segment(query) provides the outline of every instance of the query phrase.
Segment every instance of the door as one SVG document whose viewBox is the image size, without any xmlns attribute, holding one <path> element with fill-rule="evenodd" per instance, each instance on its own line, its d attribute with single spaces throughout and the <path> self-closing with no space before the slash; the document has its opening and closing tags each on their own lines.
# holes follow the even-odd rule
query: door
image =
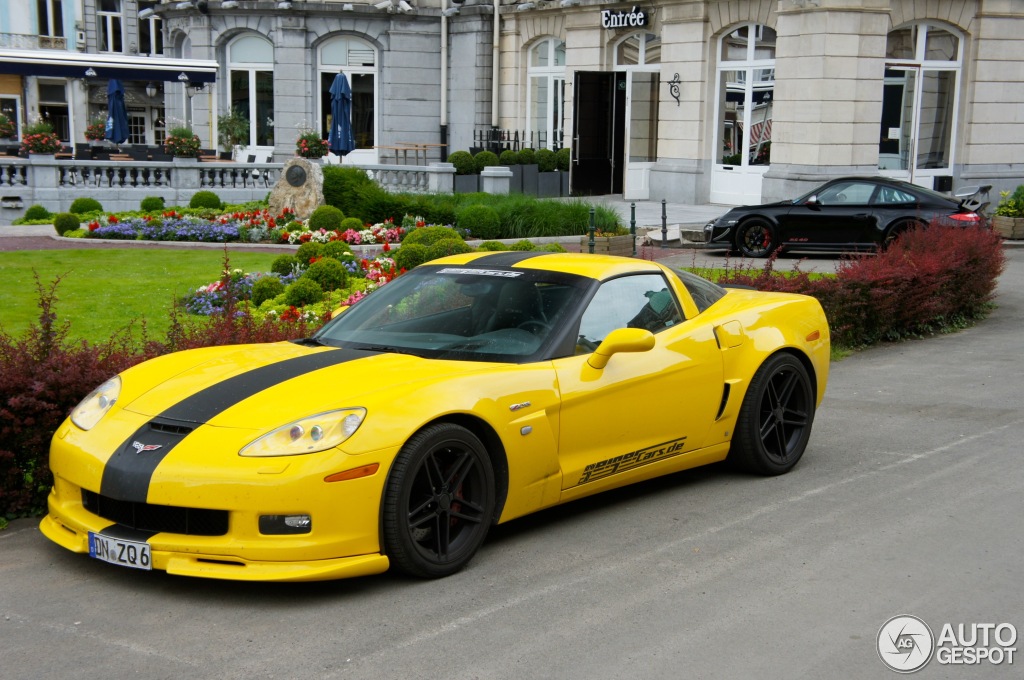
<svg viewBox="0 0 1024 680">
<path fill-rule="evenodd" d="M 574 79 L 573 119 L 574 140 L 573 149 L 574 154 L 571 181 L 571 191 L 573 195 L 596 195 L 617 194 L 622 192 L 625 118 L 626 74 L 619 72 L 576 72 Z"/>
</svg>

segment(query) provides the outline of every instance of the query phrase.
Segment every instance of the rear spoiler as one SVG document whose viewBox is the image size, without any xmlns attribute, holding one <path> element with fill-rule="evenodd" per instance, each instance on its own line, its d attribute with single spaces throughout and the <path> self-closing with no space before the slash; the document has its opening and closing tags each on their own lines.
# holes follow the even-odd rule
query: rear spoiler
<svg viewBox="0 0 1024 680">
<path fill-rule="evenodd" d="M 992 185 L 970 185 L 959 188 L 954 194 L 954 198 L 960 199 L 960 208 L 975 212 L 982 212 L 990 205 L 989 195 Z"/>
</svg>

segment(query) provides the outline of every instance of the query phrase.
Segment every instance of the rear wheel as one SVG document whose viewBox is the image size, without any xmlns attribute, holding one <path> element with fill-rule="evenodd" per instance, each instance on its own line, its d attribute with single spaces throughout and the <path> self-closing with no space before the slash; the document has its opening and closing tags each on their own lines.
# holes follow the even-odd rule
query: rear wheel
<svg viewBox="0 0 1024 680">
<path fill-rule="evenodd" d="M 761 258 L 768 257 L 778 246 L 777 240 L 773 226 L 764 220 L 760 219 L 750 219 L 740 224 L 736 235 L 736 248 L 744 257 Z"/>
<path fill-rule="evenodd" d="M 385 490 L 383 512 L 384 547 L 389 559 L 401 570 L 416 577 L 435 578 L 450 575 L 466 565 L 483 542 L 491 523 L 495 501 L 495 487 L 492 465 L 482 442 L 468 430 L 452 423 L 441 423 L 426 428 L 412 437 L 403 447 L 395 462 Z"/>
<path fill-rule="evenodd" d="M 777 475 L 785 473 L 794 467 L 801 457 L 809 440 L 815 409 L 814 394 L 809 375 L 801 362 L 790 354 L 782 353 L 770 357 L 755 373 L 742 404 L 728 458 L 733 465 L 747 471 L 764 475 Z"/>
<path fill-rule="evenodd" d="M 887 232 L 881 245 L 883 250 L 890 246 L 904 233 L 916 227 L 918 225 L 914 222 L 909 220 L 904 220 L 894 224 Z"/>
</svg>

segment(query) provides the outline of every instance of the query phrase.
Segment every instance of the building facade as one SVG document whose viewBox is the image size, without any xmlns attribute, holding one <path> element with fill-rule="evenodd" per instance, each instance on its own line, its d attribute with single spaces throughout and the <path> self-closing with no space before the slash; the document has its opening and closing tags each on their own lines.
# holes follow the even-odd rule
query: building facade
<svg viewBox="0 0 1024 680">
<path fill-rule="evenodd" d="M 884 174 L 942 190 L 980 183 L 1007 190 L 1024 181 L 1024 1 L 1008 0 L 647 0 L 614 3 L 591 0 L 383 0 L 376 2 L 257 0 L 33 0 L 37 11 L 24 31 L 41 41 L 63 39 L 67 50 L 168 66 L 160 77 L 139 71 L 125 83 L 135 143 L 159 143 L 169 124 L 188 124 L 210 148 L 220 146 L 218 118 L 231 112 L 250 121 L 244 152 L 281 160 L 294 154 L 295 138 L 302 129 L 328 130 L 331 82 L 338 73 L 345 73 L 353 90 L 352 122 L 358 146 L 345 163 L 397 162 L 395 146 L 432 144 L 430 160 L 443 160 L 446 151 L 490 147 L 572 148 L 571 188 L 577 195 L 621 193 L 628 199 L 661 199 L 698 203 L 743 204 L 791 197 L 834 176 Z M 0 107 L 17 106 L 16 115 L 62 116 L 58 79 L 11 73 L 0 52 Z M 68 142 L 78 141 L 85 124 L 105 106 L 105 83 L 71 78 L 63 85 L 66 98 L 85 101 L 66 110 Z M 215 75 L 204 79 L 203 68 L 212 64 Z"/>
</svg>

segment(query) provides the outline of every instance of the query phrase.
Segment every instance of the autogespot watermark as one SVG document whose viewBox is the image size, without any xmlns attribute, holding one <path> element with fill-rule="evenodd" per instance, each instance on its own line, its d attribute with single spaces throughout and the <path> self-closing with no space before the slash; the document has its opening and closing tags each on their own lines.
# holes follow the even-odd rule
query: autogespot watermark
<svg viewBox="0 0 1024 680">
<path fill-rule="evenodd" d="M 916 616 L 900 615 L 887 620 L 880 628 L 877 639 L 877 652 L 882 662 L 893 671 L 900 673 L 912 673 L 923 668 L 934 658 L 937 663 L 944 665 L 1008 665 L 1013 663 L 1016 650 L 1017 632 L 1015 626 L 1009 623 L 944 623 L 937 638 L 926 622 Z"/>
</svg>

